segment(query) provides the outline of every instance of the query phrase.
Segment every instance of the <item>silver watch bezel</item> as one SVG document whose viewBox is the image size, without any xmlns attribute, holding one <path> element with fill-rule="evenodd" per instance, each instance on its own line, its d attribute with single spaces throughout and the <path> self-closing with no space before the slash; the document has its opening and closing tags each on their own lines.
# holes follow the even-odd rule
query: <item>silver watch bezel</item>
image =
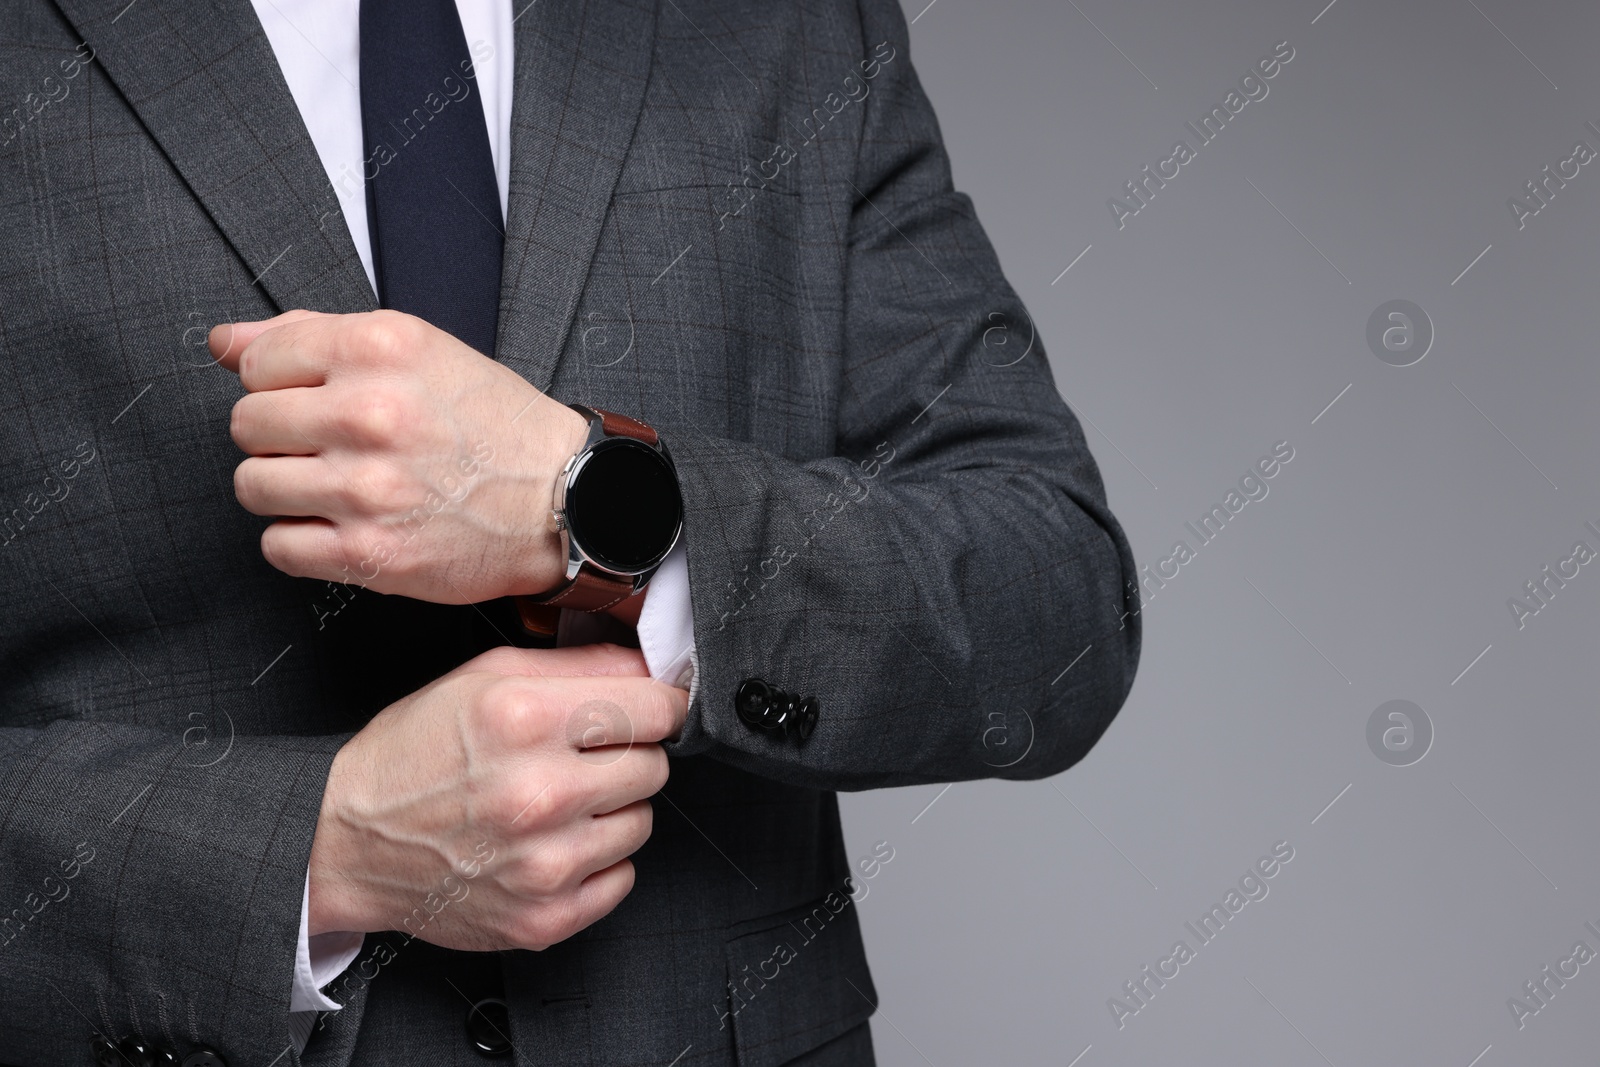
<svg viewBox="0 0 1600 1067">
<path fill-rule="evenodd" d="M 556 479 L 551 514 L 562 540 L 563 553 L 566 557 L 566 581 L 573 581 L 586 562 L 600 572 L 620 578 L 632 578 L 634 594 L 640 592 L 681 539 L 683 528 L 682 515 L 665 551 L 640 570 L 618 570 L 608 566 L 588 554 L 572 531 L 567 521 L 565 507 L 569 488 L 581 478 L 584 469 L 600 445 L 605 444 L 609 447 L 625 443 L 652 449 L 660 455 L 675 474 L 676 468 L 669 451 L 660 440 L 653 446 L 636 438 L 605 434 L 603 415 L 580 404 L 568 404 L 571 408 L 589 420 L 589 430 L 583 447 L 567 460 Z"/>
</svg>

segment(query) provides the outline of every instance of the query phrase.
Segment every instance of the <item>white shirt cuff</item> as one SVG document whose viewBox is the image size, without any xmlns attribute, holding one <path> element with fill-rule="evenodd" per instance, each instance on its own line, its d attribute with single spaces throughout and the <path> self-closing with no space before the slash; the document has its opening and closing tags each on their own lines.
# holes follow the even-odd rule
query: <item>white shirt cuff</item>
<svg viewBox="0 0 1600 1067">
<path fill-rule="evenodd" d="M 320 992 L 351 964 L 359 954 L 364 941 L 364 934 L 356 932 L 328 932 L 309 938 L 309 869 L 303 898 L 290 1008 L 291 1012 L 315 1010 L 337 1010 L 343 1007 Z"/>
<path fill-rule="evenodd" d="M 689 691 L 691 703 L 697 691 L 698 671 L 685 549 L 680 541 L 651 579 L 637 626 L 639 644 L 652 677 Z"/>
</svg>

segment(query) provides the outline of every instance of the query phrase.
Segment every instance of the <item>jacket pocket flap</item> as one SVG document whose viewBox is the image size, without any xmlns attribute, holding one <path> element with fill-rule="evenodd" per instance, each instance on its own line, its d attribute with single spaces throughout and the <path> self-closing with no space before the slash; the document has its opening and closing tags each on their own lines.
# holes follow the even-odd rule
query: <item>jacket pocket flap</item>
<svg viewBox="0 0 1600 1067">
<path fill-rule="evenodd" d="M 852 1029 L 874 1013 L 877 997 L 869 974 L 853 900 L 844 892 L 833 892 L 811 904 L 767 917 L 756 930 L 727 940 L 728 1018 L 733 1026 L 740 1067 L 776 1067 Z"/>
</svg>

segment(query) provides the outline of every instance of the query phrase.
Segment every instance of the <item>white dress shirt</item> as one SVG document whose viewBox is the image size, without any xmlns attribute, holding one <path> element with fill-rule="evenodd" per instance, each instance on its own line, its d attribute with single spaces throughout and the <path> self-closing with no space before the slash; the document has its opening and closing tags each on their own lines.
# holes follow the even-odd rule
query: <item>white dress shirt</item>
<svg viewBox="0 0 1600 1067">
<path fill-rule="evenodd" d="M 339 202 L 343 216 L 368 277 L 376 291 L 363 178 L 364 143 L 359 92 L 359 0 L 251 0 Z M 475 68 L 475 83 L 486 122 L 504 218 L 508 213 L 513 62 L 512 0 L 455 0 Z M 684 551 L 680 543 L 653 578 L 637 628 L 641 650 L 652 675 L 694 692 L 696 671 L 691 610 Z M 304 897 L 290 1011 L 333 1010 L 341 1007 L 319 991 L 354 962 L 365 940 L 361 933 L 329 932 L 308 939 L 309 874 Z M 558 644 L 582 643 L 585 618 L 563 610 Z"/>
</svg>

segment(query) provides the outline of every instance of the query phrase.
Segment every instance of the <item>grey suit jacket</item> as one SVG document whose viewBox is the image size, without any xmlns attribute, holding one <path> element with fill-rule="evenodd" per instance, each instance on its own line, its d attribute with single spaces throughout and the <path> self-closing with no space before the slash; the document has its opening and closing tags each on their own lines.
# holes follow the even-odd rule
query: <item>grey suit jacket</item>
<svg viewBox="0 0 1600 1067">
<path fill-rule="evenodd" d="M 1081 758 L 1107 727 L 1130 687 L 1140 641 L 1133 564 L 1084 441 L 966 197 L 953 190 L 937 126 L 909 62 L 906 24 L 894 0 L 547 0 L 518 7 L 512 161 L 497 357 L 553 396 L 634 414 L 660 429 L 681 471 L 700 684 L 630 897 L 606 920 L 544 953 L 461 954 L 381 936 L 331 993 L 343 1002 L 298 1055 L 284 1030 L 301 896 L 325 775 L 338 747 L 383 705 L 502 639 L 480 614 L 284 577 L 260 558 L 260 521 L 233 500 L 229 414 L 241 387 L 205 355 L 205 328 L 298 307 L 353 313 L 375 305 L 332 191 L 248 0 L 0 0 L 0 278 L 0 916 L 0 1061 L 29 1067 L 90 1062 L 90 1034 L 140 1035 L 179 1054 L 205 1044 L 236 1066 L 470 1063 L 461 1016 L 481 988 L 502 991 L 521 1060 L 537 1064 L 770 1065 L 797 1059 L 862 1024 L 875 999 L 850 898 L 874 857 L 845 855 L 834 790 L 1057 773 Z M 805 744 L 748 726 L 734 713 L 734 689 L 752 675 L 820 701 L 820 722 Z"/>
</svg>

